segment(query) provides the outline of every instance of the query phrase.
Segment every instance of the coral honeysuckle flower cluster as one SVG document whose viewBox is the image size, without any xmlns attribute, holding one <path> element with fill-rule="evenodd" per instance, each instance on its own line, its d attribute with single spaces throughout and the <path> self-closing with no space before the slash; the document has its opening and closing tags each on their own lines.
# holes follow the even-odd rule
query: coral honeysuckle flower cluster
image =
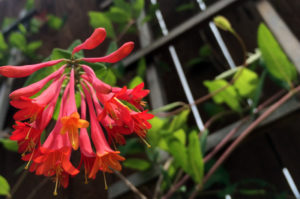
<svg viewBox="0 0 300 199">
<path fill-rule="evenodd" d="M 114 52 L 104 57 L 75 59 L 74 54 L 80 51 L 93 49 L 104 41 L 106 34 L 105 28 L 97 28 L 87 40 L 73 49 L 71 59 L 60 59 L 32 65 L 18 66 L 0 66 L 0 75 L 17 78 L 25 77 L 42 68 L 52 66 L 62 62 L 66 63 L 59 68 L 59 69 L 43 79 L 26 87 L 16 90 L 9 95 L 13 107 L 19 109 L 13 116 L 15 121 L 14 130 L 10 138 L 18 142 L 20 152 L 24 161 L 29 161 L 25 168 L 39 175 L 53 177 L 55 184 L 54 195 L 57 195 L 57 185 L 68 187 L 69 176 L 77 175 L 82 164 L 84 165 L 85 179 L 90 178 L 94 179 L 98 171 L 102 171 L 104 176 L 106 172 L 121 171 L 120 161 L 125 161 L 124 157 L 120 156 L 119 151 L 113 149 L 116 143 L 125 144 L 124 135 L 135 133 L 146 143 L 145 138 L 147 131 L 151 126 L 148 120 L 154 117 L 142 107 L 146 104 L 142 100 L 150 91 L 144 89 L 143 83 L 132 89 L 113 87 L 98 79 L 93 69 L 82 62 L 92 63 L 99 62 L 114 63 L 119 61 L 128 55 L 134 47 L 134 42 L 127 42 Z M 60 106 L 58 118 L 53 128 L 46 138 L 44 142 L 41 142 L 41 136 L 52 119 L 56 106 Z M 72 150 L 80 149 L 81 157 L 80 164 L 76 168 L 70 161 Z M 77 110 L 75 96 L 76 92 L 80 93 L 81 99 L 80 110 Z"/>
</svg>

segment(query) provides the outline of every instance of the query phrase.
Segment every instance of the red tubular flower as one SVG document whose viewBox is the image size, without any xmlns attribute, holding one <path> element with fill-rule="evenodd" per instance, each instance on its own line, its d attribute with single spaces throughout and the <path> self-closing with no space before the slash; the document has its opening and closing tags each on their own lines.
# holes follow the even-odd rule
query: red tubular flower
<svg viewBox="0 0 300 199">
<path fill-rule="evenodd" d="M 75 97 L 74 82 L 75 82 L 74 77 L 74 70 L 72 69 L 70 78 L 69 87 L 69 94 L 65 100 L 66 100 L 66 102 L 62 108 L 63 110 L 63 116 L 61 119 L 62 126 L 61 131 L 60 129 L 61 134 L 66 134 L 64 133 L 68 132 L 69 138 L 71 143 L 74 150 L 77 150 L 79 145 L 78 136 L 78 128 L 86 128 L 89 126 L 89 122 L 85 120 L 81 119 L 76 107 Z"/>
<path fill-rule="evenodd" d="M 81 65 L 81 66 L 84 70 L 86 74 L 86 77 L 85 75 L 81 76 L 92 84 L 96 91 L 97 92 L 101 93 L 106 94 L 111 92 L 112 88 L 111 86 L 103 82 L 97 78 L 95 73 L 94 72 L 91 68 L 85 65 Z"/>
<path fill-rule="evenodd" d="M 39 81 L 30 85 L 16 90 L 9 95 L 10 99 L 15 100 L 20 99 L 18 98 L 22 96 L 25 97 L 30 97 L 37 93 L 51 80 L 60 76 L 61 76 L 64 71 L 65 67 L 65 65 L 58 70 L 54 72 L 50 75 Z"/>
<path fill-rule="evenodd" d="M 101 62 L 111 63 L 115 63 L 121 60 L 130 54 L 134 47 L 134 43 L 132 42 L 128 42 L 124 44 L 118 49 L 118 50 L 106 56 L 97 58 L 82 58 L 82 60 L 90 63 Z"/>
<path fill-rule="evenodd" d="M 84 163 L 85 171 L 85 183 L 87 183 L 87 177 L 90 175 L 92 167 L 94 163 L 96 156 L 96 155 L 93 150 L 91 144 L 88 134 L 87 129 L 85 128 L 81 128 L 80 133 L 79 141 L 81 154 L 81 158 L 79 168 L 83 162 Z M 82 119 L 86 120 L 86 104 L 84 95 L 81 92 L 81 115 Z"/>
<path fill-rule="evenodd" d="M 61 78 L 55 80 L 41 95 L 33 99 L 26 97 L 21 96 L 18 100 L 14 100 L 9 103 L 16 108 L 21 109 L 16 113 L 14 115 L 14 119 L 22 121 L 23 120 L 30 119 L 31 122 L 35 121 L 38 116 L 49 103 L 55 96 L 57 93 L 58 87 L 59 89 L 61 85 L 64 79 L 65 78 Z"/>
<path fill-rule="evenodd" d="M 90 50 L 95 48 L 104 41 L 106 34 L 105 29 L 97 28 L 88 39 L 73 49 L 71 59 L 60 59 L 38 64 L 19 66 L 6 66 L 0 67 L 0 74 L 9 77 L 25 77 L 42 68 L 51 66 L 64 61 L 65 65 L 43 79 L 23 88 L 18 89 L 10 94 L 11 105 L 19 109 L 13 116 L 17 121 L 10 139 L 18 142 L 19 148 L 23 160 L 28 162 L 25 168 L 29 168 L 30 172 L 54 178 L 55 183 L 54 196 L 60 183 L 63 187 L 68 187 L 69 177 L 79 173 L 79 168 L 84 164 L 86 183 L 88 178 L 95 178 L 98 171 L 111 173 L 122 168 L 120 162 L 125 160 L 118 151 L 111 148 L 111 144 L 116 148 L 115 143 L 126 144 L 125 136 L 135 132 L 145 142 L 146 131 L 152 127 L 148 121 L 154 116 L 143 110 L 144 103 L 142 99 L 150 92 L 144 89 L 143 83 L 132 89 L 112 87 L 98 79 L 92 68 L 81 63 L 107 62 L 114 63 L 124 58 L 132 51 L 134 46 L 134 42 L 127 42 L 114 52 L 103 57 L 76 59 L 74 54 L 82 50 Z M 79 165 L 75 168 L 70 160 L 73 149 L 80 149 L 81 157 Z M 56 108 L 59 113 L 54 126 L 50 131 L 43 144 L 41 142 L 41 136 L 42 132 L 49 129 L 49 124 L 56 115 Z M 81 106 L 80 115 L 77 109 L 75 97 L 76 92 L 81 93 Z M 89 125 L 86 116 L 86 101 L 89 109 L 90 129 L 86 129 Z M 36 97 L 32 97 L 38 93 L 41 93 Z"/>
<path fill-rule="evenodd" d="M 60 60 L 55 60 L 37 64 L 20 66 L 13 66 L 7 65 L 9 66 L 4 66 L 0 67 L 0 74 L 7 77 L 12 77 L 16 78 L 25 77 L 30 75 L 36 71 L 42 68 L 52 66 L 59 63 L 63 61 L 63 59 L 58 59 Z"/>
<path fill-rule="evenodd" d="M 121 166 L 119 162 L 119 161 L 123 161 L 126 159 L 119 155 L 117 155 L 121 152 L 117 151 L 113 151 L 108 144 L 105 137 L 103 132 L 98 122 L 97 121 L 96 116 L 90 95 L 84 85 L 82 85 L 83 90 L 86 97 L 89 109 L 90 114 L 91 126 L 91 135 L 94 145 L 96 149 L 96 158 L 94 164 L 90 173 L 89 178 L 95 178 L 96 174 L 100 168 L 103 172 L 110 172 L 111 174 L 113 168 L 114 169 L 119 171 L 121 170 Z"/>
<path fill-rule="evenodd" d="M 144 88 L 144 83 L 141 83 L 133 89 L 127 89 L 126 87 L 122 89 L 120 88 L 113 87 L 112 90 L 113 93 L 116 93 L 117 98 L 123 100 L 124 100 L 130 103 L 140 110 L 143 110 L 143 106 L 145 106 L 145 102 L 141 100 L 150 93 L 150 91 L 146 89 L 147 90 L 142 89 Z"/>
<path fill-rule="evenodd" d="M 86 49 L 88 50 L 93 49 L 99 45 L 103 42 L 106 36 L 106 32 L 104 28 L 97 28 L 87 40 L 83 43 L 77 46 L 73 49 L 72 54 L 73 54 L 81 50 Z"/>
</svg>

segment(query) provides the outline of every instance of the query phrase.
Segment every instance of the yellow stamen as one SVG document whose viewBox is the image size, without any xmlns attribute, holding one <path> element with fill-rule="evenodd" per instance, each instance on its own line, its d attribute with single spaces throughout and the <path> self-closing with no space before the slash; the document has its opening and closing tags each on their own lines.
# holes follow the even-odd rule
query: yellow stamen
<svg viewBox="0 0 300 199">
<path fill-rule="evenodd" d="M 58 194 L 57 192 L 58 182 L 58 175 L 56 172 L 56 177 L 55 181 L 56 179 L 55 188 L 53 194 L 55 196 L 59 195 Z"/>
<path fill-rule="evenodd" d="M 151 148 L 151 145 L 142 137 L 139 138 L 145 143 L 148 148 Z"/>
<path fill-rule="evenodd" d="M 25 140 L 29 139 L 29 136 L 32 128 L 30 127 L 29 131 L 28 131 L 26 136 L 25 139 Z"/>
<path fill-rule="evenodd" d="M 24 169 L 27 170 L 32 160 L 34 152 L 35 149 L 34 148 L 31 154 L 30 159 L 29 159 L 27 164 L 26 165 Z M 22 153 L 22 155 L 23 155 L 23 154 Z"/>
<path fill-rule="evenodd" d="M 103 172 L 104 181 L 105 189 L 105 190 L 109 190 L 108 189 L 106 178 L 105 172 Z"/>
</svg>

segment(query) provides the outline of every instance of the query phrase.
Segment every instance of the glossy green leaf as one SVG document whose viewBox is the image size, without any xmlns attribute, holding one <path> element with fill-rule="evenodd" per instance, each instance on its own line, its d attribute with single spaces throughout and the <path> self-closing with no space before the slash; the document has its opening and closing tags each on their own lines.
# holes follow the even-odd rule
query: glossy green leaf
<svg viewBox="0 0 300 199">
<path fill-rule="evenodd" d="M 242 97 L 251 97 L 256 88 L 258 84 L 259 80 L 258 75 L 253 71 L 247 68 L 240 68 L 236 73 L 234 77 L 234 78 L 238 77 L 235 81 L 233 85 L 237 90 Z"/>
<path fill-rule="evenodd" d="M 10 197 L 10 186 L 7 181 L 4 177 L 0 175 L 0 195 L 5 195 Z"/>
<path fill-rule="evenodd" d="M 191 132 L 189 135 L 189 142 L 187 150 L 188 158 L 188 165 L 189 167 L 188 172 L 193 179 L 196 183 L 200 183 L 203 177 L 204 171 L 204 163 L 201 150 L 200 142 L 198 136 L 199 135 L 195 132 Z"/>
<path fill-rule="evenodd" d="M 15 18 L 5 17 L 2 23 L 2 27 L 1 28 L 3 31 L 9 28 L 16 20 Z"/>
<path fill-rule="evenodd" d="M 4 38 L 2 33 L 0 31 L 0 50 L 6 50 L 7 49 L 7 45 Z"/>
<path fill-rule="evenodd" d="M 127 159 L 122 163 L 125 167 L 137 170 L 144 171 L 150 168 L 151 164 L 147 161 L 142 159 L 133 158 L 129 158 Z"/>
<path fill-rule="evenodd" d="M 1 140 L 0 138 L 0 143 L 2 144 L 4 148 L 10 151 L 17 152 L 18 150 L 18 145 L 16 141 L 11 140 L 7 138 L 7 139 L 2 138 Z"/>
<path fill-rule="evenodd" d="M 15 47 L 21 50 L 21 51 L 25 51 L 25 46 L 26 48 L 27 43 L 26 39 L 22 33 L 18 32 L 14 32 L 10 34 L 9 39 L 10 44 Z"/>
<path fill-rule="evenodd" d="M 106 29 L 107 35 L 107 36 L 111 38 L 115 38 L 115 33 L 113 27 L 113 26 L 110 19 L 103 13 L 94 11 L 91 11 L 88 13 L 90 21 L 90 25 L 94 28 L 97 28 L 102 27 Z"/>
<path fill-rule="evenodd" d="M 133 17 L 135 18 L 139 17 L 140 14 L 144 7 L 144 2 L 145 4 L 144 0 L 135 0 L 132 4 L 132 9 Z"/>
<path fill-rule="evenodd" d="M 60 18 L 51 14 L 47 15 L 47 25 L 51 28 L 55 30 L 59 30 L 63 25 L 63 20 Z"/>
<path fill-rule="evenodd" d="M 293 81 L 297 79 L 297 72 L 295 66 L 291 63 L 286 55 L 283 51 L 278 43 L 268 28 L 264 24 L 260 24 L 258 31 L 258 45 L 262 54 L 262 57 L 266 64 L 266 66 L 270 74 L 276 78 L 282 81 L 288 82 L 290 85 L 292 81 Z"/>
<path fill-rule="evenodd" d="M 114 6 L 112 6 L 109 11 L 110 12 L 105 13 L 108 18 L 113 22 L 120 23 L 124 23 L 128 22 L 131 18 L 130 13 L 125 12 L 124 10 L 118 7 Z"/>
<path fill-rule="evenodd" d="M 180 140 L 174 139 L 168 144 L 169 150 L 169 151 L 174 158 L 175 164 L 179 165 L 185 172 L 188 172 L 188 161 L 185 144 L 184 144 L 179 141 Z"/>
<path fill-rule="evenodd" d="M 220 104 L 225 103 L 232 109 L 239 112 L 240 111 L 241 111 L 238 94 L 234 87 L 231 85 L 230 84 L 227 88 L 219 92 L 213 96 L 213 100 L 217 103 Z M 210 81 L 204 81 L 204 85 L 208 88 L 210 93 L 212 93 L 228 85 L 229 84 L 227 81 L 220 79 L 216 80 Z"/>
<path fill-rule="evenodd" d="M 133 78 L 130 82 L 128 88 L 131 89 L 132 89 L 143 82 L 144 82 L 143 79 L 139 76 L 137 76 Z"/>
</svg>

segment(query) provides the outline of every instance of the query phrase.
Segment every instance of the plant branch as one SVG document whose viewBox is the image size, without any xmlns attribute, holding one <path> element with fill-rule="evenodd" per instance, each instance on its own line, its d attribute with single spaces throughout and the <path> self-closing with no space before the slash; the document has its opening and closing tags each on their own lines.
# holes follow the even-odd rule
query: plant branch
<svg viewBox="0 0 300 199">
<path fill-rule="evenodd" d="M 160 174 L 158 180 L 156 184 L 154 193 L 153 198 L 153 199 L 157 199 L 160 194 L 160 191 L 161 185 L 163 181 L 163 174 Z M 171 157 L 172 158 L 168 158 L 163 167 L 164 170 L 168 170 L 172 163 L 174 159 Z"/>
<path fill-rule="evenodd" d="M 278 101 L 269 108 L 260 116 L 250 125 L 242 133 L 227 149 L 217 161 L 209 171 L 204 178 L 202 183 L 197 185 L 196 188 L 192 194 L 191 193 L 190 199 L 194 199 L 197 195 L 198 191 L 200 190 L 202 186 L 212 175 L 219 167 L 228 157 L 233 151 L 244 139 L 254 128 L 258 126 L 258 125 L 284 103 L 289 99 L 296 93 L 300 91 L 300 86 L 298 86 L 285 95 Z"/>
<path fill-rule="evenodd" d="M 139 198 L 143 199 L 147 199 L 147 197 L 138 190 L 128 179 L 119 172 L 115 170 L 114 171 L 114 172 L 128 187 L 129 188 L 138 196 L 139 196 Z"/>
</svg>

